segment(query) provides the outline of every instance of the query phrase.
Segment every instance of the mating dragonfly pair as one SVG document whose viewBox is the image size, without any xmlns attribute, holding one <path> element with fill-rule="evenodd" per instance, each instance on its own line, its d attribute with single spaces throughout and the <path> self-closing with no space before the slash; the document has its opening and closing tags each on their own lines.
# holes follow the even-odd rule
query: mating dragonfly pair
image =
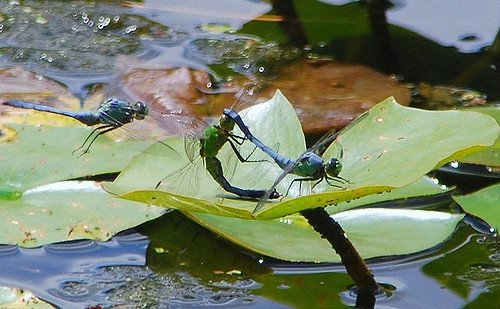
<svg viewBox="0 0 500 309">
<path fill-rule="evenodd" d="M 232 109 L 225 109 L 218 123 L 206 128 L 199 140 L 199 155 L 204 160 L 206 169 L 215 181 L 226 191 L 240 196 L 259 200 L 254 212 L 260 210 L 268 199 L 275 199 L 282 196 L 275 189 L 285 176 L 291 173 L 300 177 L 293 180 L 285 194 L 286 196 L 293 182 L 316 181 L 315 185 L 325 179 L 330 186 L 341 187 L 331 181 L 343 183 L 348 181 L 339 176 L 342 166 L 339 159 L 333 158 L 326 163 L 319 152 L 336 139 L 338 132 L 331 131 L 295 160 L 284 156 L 266 145 L 253 135 L 238 113 Z M 140 101 L 134 104 L 114 98 L 110 98 L 102 103 L 95 111 L 79 112 L 66 111 L 48 106 L 17 100 L 8 100 L 3 104 L 19 108 L 32 109 L 62 115 L 73 118 L 89 126 L 99 125 L 89 135 L 81 146 L 75 150 L 84 149 L 82 154 L 87 153 L 95 140 L 101 135 L 116 129 L 135 120 L 145 119 L 149 112 L 148 106 Z M 231 185 L 224 175 L 222 165 L 217 156 L 223 146 L 228 142 L 240 162 L 256 162 L 243 157 L 239 152 L 236 145 L 242 145 L 246 140 L 250 141 L 258 148 L 271 157 L 283 171 L 268 190 L 244 189 Z M 236 125 L 245 136 L 234 135 L 233 130 Z M 156 189 L 162 185 L 163 180 L 157 183 Z"/>
</svg>

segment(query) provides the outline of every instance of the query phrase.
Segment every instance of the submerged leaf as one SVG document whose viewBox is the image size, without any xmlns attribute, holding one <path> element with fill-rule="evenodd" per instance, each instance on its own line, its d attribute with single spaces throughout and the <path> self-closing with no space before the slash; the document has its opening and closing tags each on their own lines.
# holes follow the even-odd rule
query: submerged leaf
<svg viewBox="0 0 500 309">
<path fill-rule="evenodd" d="M 97 183 L 89 181 L 69 181 L 42 186 L 25 192 L 21 199 L 13 201 L 0 200 L 0 243 L 7 244 L 15 244 L 25 247 L 35 247 L 50 243 L 76 239 L 82 239 L 107 240 L 120 231 L 136 226 L 146 221 L 157 218 L 166 211 L 162 208 L 136 203 L 115 198 L 102 190 Z"/>
</svg>

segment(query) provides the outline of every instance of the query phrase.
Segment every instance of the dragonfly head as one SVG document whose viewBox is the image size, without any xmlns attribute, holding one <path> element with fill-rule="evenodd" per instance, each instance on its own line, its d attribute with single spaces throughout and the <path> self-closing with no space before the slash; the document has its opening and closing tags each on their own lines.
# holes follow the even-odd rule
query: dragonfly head
<svg viewBox="0 0 500 309">
<path fill-rule="evenodd" d="M 342 169 L 342 163 L 336 158 L 331 158 L 325 165 L 325 170 L 327 174 L 328 175 L 332 177 L 337 177 L 341 171 Z"/>
<path fill-rule="evenodd" d="M 219 126 L 223 131 L 228 132 L 232 131 L 234 129 L 235 123 L 232 119 L 227 116 L 228 115 L 223 114 L 220 118 L 219 122 Z"/>
<path fill-rule="evenodd" d="M 134 118 L 138 120 L 142 120 L 147 116 L 149 112 L 149 108 L 148 107 L 145 103 L 141 102 L 136 102 L 133 107 L 134 114 Z"/>
</svg>

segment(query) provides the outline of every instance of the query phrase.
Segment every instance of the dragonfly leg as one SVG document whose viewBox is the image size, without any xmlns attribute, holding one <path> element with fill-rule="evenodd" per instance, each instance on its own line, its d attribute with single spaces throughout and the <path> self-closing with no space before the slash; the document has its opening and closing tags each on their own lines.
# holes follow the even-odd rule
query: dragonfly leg
<svg viewBox="0 0 500 309">
<path fill-rule="evenodd" d="M 245 158 L 243 157 L 231 140 L 228 140 L 229 143 L 234 152 L 238 158 L 240 162 L 244 163 L 249 162 L 268 162 L 268 161 L 264 159 L 260 160 L 249 160 L 249 159 L 253 153 L 254 153 L 257 148 L 258 147 L 254 147 L 254 148 L 250 154 Z"/>
<path fill-rule="evenodd" d="M 343 187 L 332 183 L 332 181 L 336 181 L 343 184 L 344 183 L 350 183 L 350 182 L 342 178 L 337 176 L 338 177 L 325 177 L 327 183 L 331 186 L 343 189 Z"/>
<path fill-rule="evenodd" d="M 113 130 L 117 128 L 116 126 L 107 124 L 109 125 L 106 125 L 100 126 L 94 129 L 87 137 L 81 146 L 76 149 L 72 152 L 73 154 L 77 151 L 85 147 L 85 145 L 90 139 L 90 142 L 86 148 L 84 150 L 78 157 L 80 157 L 88 152 L 91 146 L 98 137 L 103 134 Z M 94 133 L 99 132 L 96 134 Z"/>
<path fill-rule="evenodd" d="M 231 132 L 228 136 L 235 142 L 239 145 L 242 145 L 247 139 L 246 135 L 245 137 L 243 137 L 232 133 Z"/>
<path fill-rule="evenodd" d="M 205 160 L 207 170 L 214 179 L 222 188 L 228 192 L 235 194 L 242 197 L 246 197 L 256 199 L 261 198 L 267 192 L 264 190 L 242 189 L 231 185 L 228 180 L 224 176 L 222 166 L 220 161 L 215 157 L 206 157 Z M 274 194 L 269 198 L 276 198 L 280 194 Z"/>
<path fill-rule="evenodd" d="M 301 186 L 302 182 L 307 181 L 312 181 L 319 180 L 316 178 L 297 178 L 293 180 L 292 181 L 288 187 L 287 191 L 286 192 L 285 196 L 287 196 L 292 186 L 295 182 L 299 182 L 299 193 L 301 190 Z M 313 184 L 313 187 L 318 184 L 318 183 L 322 181 L 322 177 L 314 186 Z"/>
</svg>

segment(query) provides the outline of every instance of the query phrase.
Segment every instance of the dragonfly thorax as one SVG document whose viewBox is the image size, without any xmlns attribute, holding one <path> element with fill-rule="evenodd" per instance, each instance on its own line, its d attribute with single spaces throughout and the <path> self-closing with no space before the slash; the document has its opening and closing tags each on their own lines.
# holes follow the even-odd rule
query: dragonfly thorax
<svg viewBox="0 0 500 309">
<path fill-rule="evenodd" d="M 324 169 L 329 176 L 333 177 L 337 177 L 341 171 L 342 167 L 341 161 L 335 158 L 332 158 L 325 164 Z"/>
<path fill-rule="evenodd" d="M 227 141 L 227 132 L 223 131 L 219 126 L 213 126 L 209 127 L 204 131 L 200 140 L 201 145 L 200 152 L 201 157 L 213 157 L 217 156 L 218 152 Z"/>
<path fill-rule="evenodd" d="M 139 102 L 132 104 L 127 101 L 112 97 L 108 99 L 101 104 L 97 110 L 97 113 L 102 123 L 113 125 L 118 127 L 131 122 L 135 119 L 140 120 L 144 119 L 147 114 L 148 114 L 149 110 L 146 104 Z"/>
<path fill-rule="evenodd" d="M 319 156 L 312 152 L 308 152 L 303 155 L 295 169 L 294 168 L 293 173 L 299 176 L 316 178 L 317 179 L 323 178 L 325 173 L 324 164 L 324 160 Z"/>
</svg>

